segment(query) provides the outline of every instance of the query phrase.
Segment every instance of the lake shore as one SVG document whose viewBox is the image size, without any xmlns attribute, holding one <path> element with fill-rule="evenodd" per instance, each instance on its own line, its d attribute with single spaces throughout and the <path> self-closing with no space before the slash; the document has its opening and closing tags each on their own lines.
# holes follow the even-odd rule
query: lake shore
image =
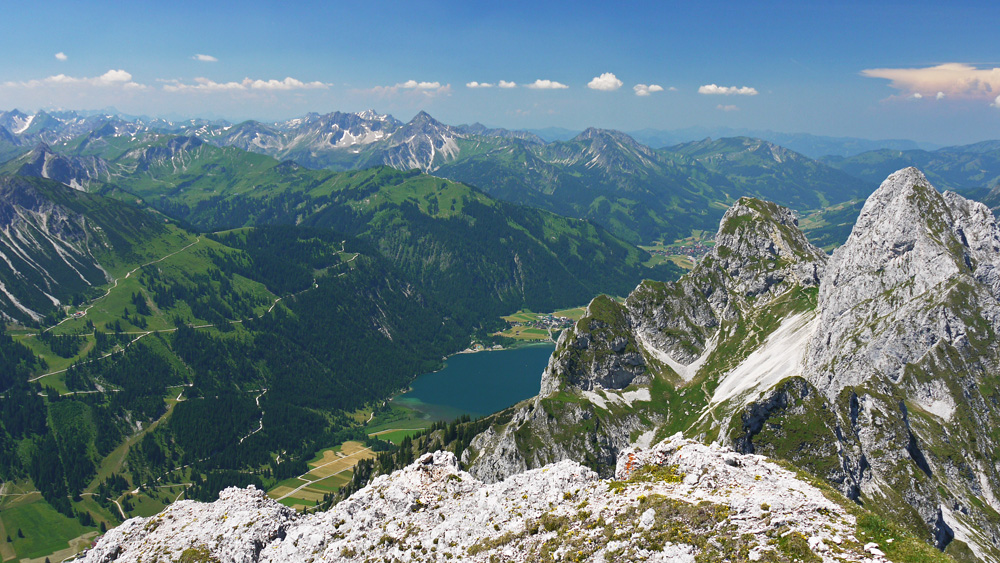
<svg viewBox="0 0 1000 563">
<path fill-rule="evenodd" d="M 426 420 L 451 420 L 465 414 L 472 416 L 482 416 L 492 414 L 537 394 L 542 373 L 555 346 L 550 342 L 533 342 L 502 349 L 467 350 L 449 356 L 441 369 L 420 375 L 411 382 L 407 390 L 392 397 L 389 401 L 391 405 L 414 411 Z M 495 352 L 495 355 L 484 355 L 477 352 Z"/>
</svg>

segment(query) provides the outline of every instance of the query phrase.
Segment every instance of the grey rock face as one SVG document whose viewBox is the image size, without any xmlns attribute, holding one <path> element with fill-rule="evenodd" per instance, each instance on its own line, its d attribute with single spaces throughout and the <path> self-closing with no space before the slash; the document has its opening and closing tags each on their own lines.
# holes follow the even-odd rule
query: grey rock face
<svg viewBox="0 0 1000 563">
<path fill-rule="evenodd" d="M 868 200 L 846 244 L 835 251 L 820 289 L 821 327 L 811 342 L 806 372 L 810 380 L 833 401 L 842 388 L 857 385 L 877 375 L 898 383 L 903 378 L 905 366 L 915 362 L 941 343 L 969 352 L 968 315 L 981 317 L 994 335 L 1000 328 L 1000 287 L 996 270 L 1000 260 L 1000 229 L 987 207 L 950 193 L 941 196 L 916 168 L 908 168 L 892 174 Z"/>
<path fill-rule="evenodd" d="M 861 492 L 869 497 L 897 497 L 918 515 L 942 550 L 955 536 L 974 547 L 980 557 L 989 558 L 982 546 L 1000 542 L 1000 525 L 972 506 L 982 498 L 994 511 L 1000 508 L 1000 469 L 994 461 L 998 438 L 986 429 L 995 426 L 1000 410 L 992 395 L 1000 365 L 996 336 L 1000 331 L 1000 295 L 997 272 L 1000 255 L 1000 229 L 987 207 L 952 193 L 939 194 L 919 171 L 911 167 L 892 174 L 866 203 L 847 243 L 833 254 L 819 292 L 820 324 L 810 343 L 804 375 L 843 416 L 842 459 L 845 467 L 850 467 Z"/>
<path fill-rule="evenodd" d="M 646 363 L 632 334 L 630 321 L 626 309 L 609 298 L 602 296 L 597 298 L 589 305 L 586 313 L 573 330 L 564 331 L 542 377 L 540 396 L 547 396 L 557 391 L 564 385 L 589 392 L 595 388 L 610 389 L 623 389 L 633 384 L 648 384 L 650 379 L 645 367 Z"/>
<path fill-rule="evenodd" d="M 106 180 L 110 178 L 109 168 L 107 162 L 97 157 L 68 157 L 56 154 L 46 144 L 40 144 L 33 150 L 17 160 L 24 163 L 17 170 L 17 175 L 51 179 L 78 190 L 85 191 L 92 180 Z"/>
<path fill-rule="evenodd" d="M 262 549 L 268 544 L 285 536 L 286 530 L 298 520 L 297 512 L 270 499 L 261 491 L 251 487 L 247 489 L 230 488 L 222 491 L 217 502 L 208 504 L 186 500 L 177 502 L 158 515 L 147 518 L 133 518 L 108 532 L 87 554 L 83 561 L 98 563 L 108 563 L 112 561 L 179 561 L 184 555 L 190 560 L 212 560 L 239 563 L 259 562 Z"/>
<path fill-rule="evenodd" d="M 674 284 L 645 282 L 630 295 L 627 303 L 633 323 L 644 344 L 667 355 L 681 365 L 688 365 L 704 353 L 707 342 L 723 322 L 730 321 L 795 286 L 810 287 L 818 285 L 827 259 L 825 252 L 811 244 L 797 227 L 797 221 L 792 210 L 771 203 L 749 198 L 742 198 L 726 212 L 721 221 L 714 248 L 691 273 Z"/>
<path fill-rule="evenodd" d="M 469 472 L 485 482 L 497 482 L 516 474 L 560 460 L 585 460 L 603 476 L 608 477 L 612 474 L 619 452 L 631 445 L 634 434 L 645 430 L 645 424 L 636 413 L 621 413 L 617 416 L 610 416 L 589 402 L 563 402 L 539 397 L 516 406 L 510 422 L 498 428 L 492 427 L 475 437 L 463 455 L 463 462 L 467 464 Z M 581 430 L 598 426 L 601 430 L 596 433 Z"/>
<path fill-rule="evenodd" d="M 806 286 L 818 285 L 827 257 L 825 253 L 811 244 L 798 229 L 798 222 L 791 210 L 772 203 L 743 197 L 728 210 L 720 225 L 713 254 L 717 261 L 714 267 L 728 274 L 726 287 L 730 292 L 749 298 L 780 291 L 780 285 L 786 281 Z"/>
</svg>

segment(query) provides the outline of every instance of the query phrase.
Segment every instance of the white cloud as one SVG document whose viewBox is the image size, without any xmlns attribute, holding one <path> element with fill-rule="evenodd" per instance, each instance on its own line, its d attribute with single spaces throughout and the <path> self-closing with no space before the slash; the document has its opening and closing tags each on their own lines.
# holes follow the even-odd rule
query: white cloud
<svg viewBox="0 0 1000 563">
<path fill-rule="evenodd" d="M 860 72 L 864 76 L 889 80 L 891 87 L 901 92 L 904 96 L 918 94 L 925 96 L 933 96 L 938 99 L 949 98 L 964 99 L 993 100 L 1000 88 L 1000 68 L 980 69 L 968 64 L 960 63 L 947 63 L 931 67 L 919 68 L 885 68 L 867 69 Z"/>
<path fill-rule="evenodd" d="M 538 79 L 533 83 L 526 85 L 527 88 L 534 89 L 564 89 L 568 88 L 568 86 L 559 82 L 550 80 L 546 80 Z"/>
<path fill-rule="evenodd" d="M 218 62 L 217 58 L 213 56 L 205 54 L 196 54 L 191 57 L 194 60 L 204 62 Z"/>
<path fill-rule="evenodd" d="M 466 83 L 466 87 L 475 89 L 476 88 L 492 88 L 494 84 L 488 83 L 481 83 L 474 81 Z"/>
<path fill-rule="evenodd" d="M 441 89 L 441 85 L 438 81 L 432 82 L 420 82 L 413 80 L 409 80 L 400 84 L 396 84 L 396 88 L 426 90 Z"/>
<path fill-rule="evenodd" d="M 74 77 L 63 74 L 54 75 L 45 78 L 26 81 L 8 81 L 1 85 L 6 88 L 24 88 L 35 89 L 43 87 L 54 87 L 70 85 L 75 86 L 118 87 L 126 89 L 146 89 L 145 85 L 134 82 L 130 73 L 124 70 L 110 70 L 98 77 Z"/>
<path fill-rule="evenodd" d="M 502 88 L 507 89 L 512 88 L 516 88 L 517 86 L 516 82 L 510 81 L 500 80 L 498 84 L 499 87 Z"/>
<path fill-rule="evenodd" d="M 677 91 L 679 90 L 675 87 L 672 86 L 667 89 L 670 91 Z"/>
<path fill-rule="evenodd" d="M 599 76 L 594 78 L 587 84 L 588 88 L 603 91 L 614 91 L 619 89 L 624 83 L 612 73 L 604 73 Z"/>
<path fill-rule="evenodd" d="M 923 96 L 921 93 L 917 92 L 916 92 L 912 94 L 913 99 L 918 99 L 918 100 L 923 98 Z"/>
<path fill-rule="evenodd" d="M 990 105 L 992 106 L 990 107 L 1000 108 L 1000 95 L 998 95 L 995 99 Z"/>
<path fill-rule="evenodd" d="M 733 86 L 727 87 L 718 86 L 715 83 L 699 87 L 698 92 L 705 95 L 742 95 L 753 96 L 758 94 L 758 92 L 755 88 L 746 86 L 740 87 Z"/>
<path fill-rule="evenodd" d="M 64 52 L 59 52 L 54 55 L 54 56 L 57 60 L 61 61 L 65 61 L 69 58 L 68 57 Z"/>
<path fill-rule="evenodd" d="M 632 88 L 637 96 L 648 96 L 652 93 L 664 91 L 664 88 L 658 85 L 654 84 L 649 85 L 643 84 L 637 84 Z M 672 91 L 677 89 L 671 88 Z"/>
<path fill-rule="evenodd" d="M 738 111 L 739 107 L 735 105 L 725 105 L 719 104 L 716 108 L 720 110 L 726 112 Z"/>
<path fill-rule="evenodd" d="M 309 89 L 326 88 L 330 85 L 317 81 L 307 83 L 287 76 L 284 80 L 280 81 L 274 79 L 268 80 L 253 80 L 250 85 L 251 89 L 276 90 L 286 90 Z"/>
<path fill-rule="evenodd" d="M 132 75 L 126 71 L 120 69 L 118 70 L 109 70 L 97 80 L 109 83 L 127 83 L 132 81 Z"/>
<path fill-rule="evenodd" d="M 382 96 L 390 96 L 405 92 L 419 93 L 428 96 L 435 96 L 443 94 L 450 94 L 452 85 L 448 84 L 443 85 L 439 82 L 417 81 L 412 79 L 405 82 L 399 83 L 392 86 L 377 86 L 368 90 L 363 90 L 367 93 Z"/>
<path fill-rule="evenodd" d="M 280 91 L 314 89 L 328 88 L 330 85 L 319 81 L 305 82 L 289 77 L 282 80 L 265 80 L 246 78 L 239 82 L 218 82 L 202 77 L 198 77 L 191 83 L 185 83 L 175 80 L 169 81 L 163 86 L 163 90 L 170 92 L 195 91 L 206 92 L 233 91 Z"/>
</svg>

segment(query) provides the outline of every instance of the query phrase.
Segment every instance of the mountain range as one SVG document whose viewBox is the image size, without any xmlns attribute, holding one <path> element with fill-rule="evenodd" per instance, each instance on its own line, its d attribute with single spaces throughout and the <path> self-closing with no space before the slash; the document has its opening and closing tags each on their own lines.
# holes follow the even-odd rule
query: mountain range
<svg viewBox="0 0 1000 563">
<path fill-rule="evenodd" d="M 433 292 L 461 297 L 468 304 L 464 317 L 489 318 L 525 305 L 542 310 L 587 301 L 597 288 L 624 293 L 653 271 L 641 266 L 649 254 L 620 240 L 595 224 L 497 200 L 466 185 L 409 171 L 381 167 L 349 172 L 318 171 L 232 147 L 217 147 L 193 137 L 151 134 L 140 137 L 104 137 L 94 133 L 74 140 L 66 157 L 42 145 L 1 167 L 0 172 L 47 176 L 70 186 L 88 186 L 92 191 L 151 207 L 198 229 L 217 230 L 256 225 L 296 225 L 328 228 L 370 241 Z M 675 276 L 672 264 L 659 267 L 657 276 Z"/>
<path fill-rule="evenodd" d="M 947 147 L 932 151 L 922 150 L 883 150 L 871 151 L 848 157 L 828 157 L 820 160 L 858 178 L 868 181 L 885 176 L 897 169 L 910 166 L 916 167 L 924 171 L 928 178 L 944 189 L 966 191 L 978 188 L 987 190 L 996 186 L 1000 177 L 1000 141 L 986 141 L 959 147 Z"/>
<path fill-rule="evenodd" d="M 863 184 L 824 165 L 781 148 L 783 156 L 762 163 L 748 140 L 717 141 L 693 158 L 683 152 L 694 148 L 655 150 L 618 131 L 589 129 L 568 141 L 546 143 L 532 133 L 487 128 L 481 125 L 446 126 L 422 111 L 408 123 L 369 111 L 358 113 L 313 114 L 273 125 L 250 121 L 236 125 L 203 121 L 173 124 L 152 120 L 126 121 L 110 115 L 60 120 L 46 113 L 31 116 L 9 111 L 0 122 L 16 128 L 3 148 L 9 154 L 25 154 L 5 167 L 6 171 L 48 177 L 86 188 L 96 177 L 110 182 L 121 170 L 110 170 L 116 160 L 130 160 L 127 152 L 156 142 L 161 136 L 180 135 L 216 145 L 267 155 L 313 169 L 354 170 L 383 165 L 403 170 L 416 169 L 472 185 L 499 199 L 538 207 L 567 216 L 589 219 L 634 244 L 686 237 L 717 222 L 723 210 L 743 194 L 764 197 L 806 210 L 860 196 L 865 192 Z M 747 182 L 748 167 L 774 168 L 767 182 Z M 705 157 L 708 149 L 727 155 L 722 160 Z"/>
<path fill-rule="evenodd" d="M 413 168 L 470 184 L 500 199 L 530 205 L 568 216 L 592 220 L 629 242 L 647 244 L 690 236 L 692 230 L 711 230 L 724 209 L 743 196 L 763 198 L 805 212 L 864 198 L 891 171 L 910 164 L 920 167 L 939 185 L 979 198 L 997 182 L 992 143 L 929 150 L 900 142 L 877 142 L 816 160 L 772 142 L 742 136 L 682 143 L 654 149 L 619 131 L 589 129 L 570 138 L 547 143 L 534 133 L 488 128 L 479 124 L 449 126 L 421 111 L 408 123 L 375 112 L 316 114 L 269 124 L 253 121 L 236 124 L 204 120 L 178 122 L 97 114 L 84 117 L 68 112 L 29 116 L 16 111 L 0 114 L 0 151 L 11 157 L 45 143 L 62 156 L 113 156 L 87 147 L 92 140 L 101 146 L 133 144 L 160 135 L 191 136 L 218 146 L 235 147 L 316 169 L 351 170 L 383 165 L 405 170 Z M 86 182 L 106 164 L 101 162 L 77 162 L 86 173 L 77 174 L 78 182 Z M 860 152 L 869 146 L 885 148 Z"/>
</svg>

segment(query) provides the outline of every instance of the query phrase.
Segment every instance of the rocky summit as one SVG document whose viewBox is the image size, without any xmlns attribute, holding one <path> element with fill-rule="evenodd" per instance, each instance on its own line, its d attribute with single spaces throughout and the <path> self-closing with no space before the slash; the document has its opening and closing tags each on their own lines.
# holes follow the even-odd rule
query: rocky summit
<svg viewBox="0 0 1000 563">
<path fill-rule="evenodd" d="M 458 461 L 449 451 L 427 454 L 405 469 L 379 478 L 327 512 L 301 516 L 254 489 L 226 489 L 215 503 L 178 502 L 152 518 L 133 518 L 104 536 L 82 559 L 87 562 L 176 561 L 267 562 L 332 561 L 659 561 L 690 562 L 712 560 L 789 561 L 884 561 L 894 547 L 920 548 L 919 543 L 900 533 L 873 542 L 872 516 L 830 490 L 807 483 L 788 470 L 758 455 L 739 454 L 717 444 L 708 446 L 676 436 L 647 449 L 628 449 L 619 460 L 614 478 L 605 480 L 577 462 L 563 461 L 488 485 L 459 469 Z"/>
<path fill-rule="evenodd" d="M 996 430 L 1000 416 L 1000 349 L 995 345 L 1000 328 L 1000 228 L 987 206 L 949 192 L 939 193 L 919 170 L 907 168 L 890 175 L 867 201 L 847 242 L 829 256 L 807 242 L 790 210 L 759 200 L 742 198 L 722 217 L 714 248 L 693 271 L 675 283 L 643 282 L 622 304 L 603 296 L 594 300 L 579 323 L 562 335 L 542 379 L 540 395 L 496 416 L 497 423 L 475 438 L 463 457 L 475 476 L 490 481 L 563 459 L 575 459 L 608 476 L 628 446 L 648 444 L 677 432 L 700 441 L 782 459 L 823 479 L 850 498 L 907 527 L 943 551 L 960 558 L 1000 562 L 1000 435 Z"/>
</svg>

